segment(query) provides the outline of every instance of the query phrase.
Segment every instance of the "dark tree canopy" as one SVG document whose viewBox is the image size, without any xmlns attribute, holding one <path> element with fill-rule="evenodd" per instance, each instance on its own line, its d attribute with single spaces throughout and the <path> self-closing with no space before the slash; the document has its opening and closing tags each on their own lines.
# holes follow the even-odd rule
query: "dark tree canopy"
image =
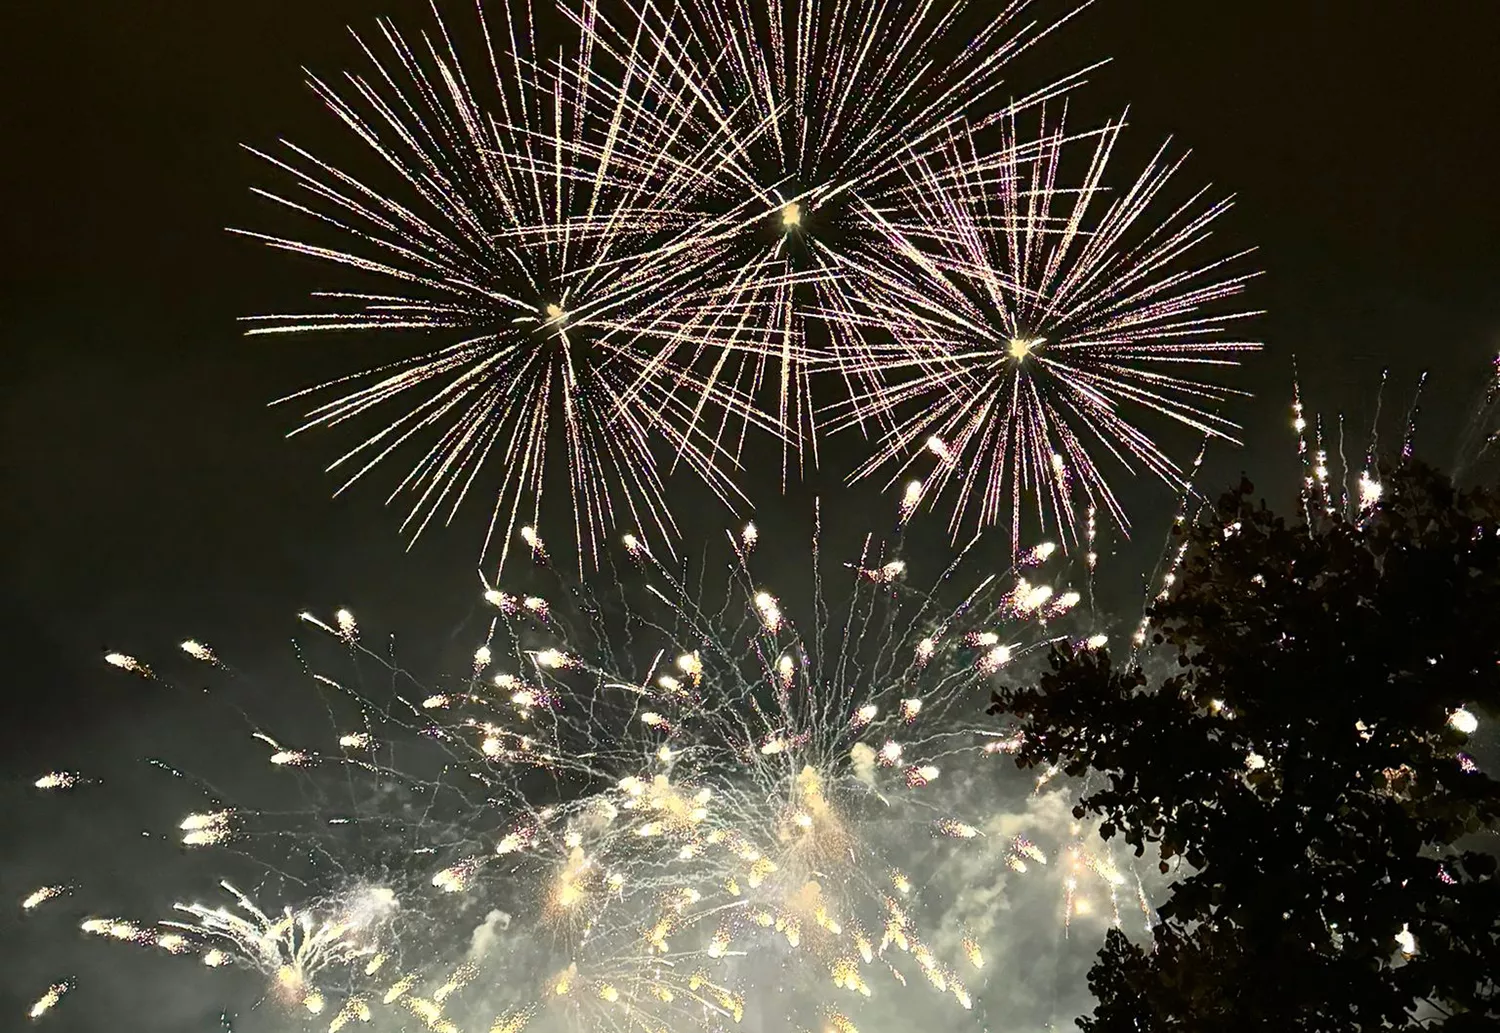
<svg viewBox="0 0 1500 1033">
<path fill-rule="evenodd" d="M 1122 835 L 1139 856 L 1151 844 L 1160 851 L 1162 870 L 1179 872 L 1149 945 L 1139 945 L 1112 931 L 1089 978 L 1098 1007 L 1078 1024 L 1089 1032 L 1411 1029 L 1440 1022 L 1446 1031 L 1500 1029 L 1500 887 L 1495 877 L 1500 785 L 1478 769 L 1449 718 L 1462 707 L 1481 717 L 1500 711 L 1500 498 L 1458 490 L 1440 473 L 1415 463 L 1388 474 L 1382 501 L 1356 519 L 1333 515 L 1289 522 L 1253 502 L 1248 482 L 1223 498 L 1213 515 L 1184 530 L 1188 547 L 1174 589 L 1152 609 L 1154 636 L 1139 665 L 1119 666 L 1100 652 L 1056 652 L 1038 685 L 998 690 L 992 711 L 1010 714 L 1025 735 L 1017 759 L 1023 767 L 1055 764 L 1071 776 L 1093 775 L 1075 813 L 1099 818 L 1103 836 Z"/>
</svg>

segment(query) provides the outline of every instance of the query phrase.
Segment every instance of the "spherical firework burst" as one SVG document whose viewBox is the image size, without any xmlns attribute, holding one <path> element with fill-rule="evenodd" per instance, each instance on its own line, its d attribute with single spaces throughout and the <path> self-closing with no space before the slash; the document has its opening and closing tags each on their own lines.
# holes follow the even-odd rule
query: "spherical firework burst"
<svg viewBox="0 0 1500 1033">
<path fill-rule="evenodd" d="M 1079 595 L 1036 580 L 1054 549 L 1034 549 L 1009 573 L 971 578 L 956 560 L 930 593 L 912 588 L 900 555 L 867 544 L 846 597 L 783 598 L 754 578 L 749 557 L 758 536 L 751 527 L 733 539 L 724 591 L 695 589 L 633 536 L 625 536 L 628 571 L 602 589 L 576 585 L 543 595 L 485 586 L 494 615 L 465 676 L 428 688 L 364 646 L 352 614 L 310 622 L 357 667 L 378 663 L 385 691 L 321 673 L 312 648 L 302 653 L 336 728 L 318 735 L 254 732 L 244 738 L 270 762 L 269 777 L 294 780 L 301 806 L 242 805 L 202 782 L 202 805 L 179 821 L 176 837 L 193 853 L 254 859 L 263 874 L 252 892 L 229 880 L 209 897 L 181 903 L 160 923 L 91 916 L 84 931 L 259 974 L 285 1013 L 336 1031 L 353 1022 L 454 1031 L 721 1029 L 756 1016 L 754 1028 L 856 1028 L 871 1008 L 904 1010 L 904 994 L 941 993 L 961 1015 L 985 961 L 983 933 L 933 921 L 966 887 L 944 884 L 944 858 L 993 843 L 993 868 L 1006 856 L 1041 856 L 973 805 L 957 807 L 943 787 L 1006 746 L 980 723 L 990 676 L 1078 625 Z M 210 647 L 191 640 L 182 647 L 191 660 L 233 673 Z M 156 682 L 160 666 L 114 664 Z M 1079 649 L 1101 644 L 1100 636 L 1077 635 Z M 40 903 L 64 891 L 54 886 L 31 897 Z"/>
<path fill-rule="evenodd" d="M 751 326 L 717 333 L 686 261 L 639 257 L 680 233 L 684 195 L 695 185 L 677 166 L 651 157 L 669 148 L 672 128 L 636 109 L 623 86 L 604 83 L 600 66 L 619 56 L 630 73 L 631 55 L 602 55 L 589 45 L 564 52 L 554 66 L 537 53 L 530 6 L 505 2 L 493 28 L 479 8 L 480 60 L 464 60 L 446 24 L 415 40 L 382 22 L 375 42 L 360 41 L 374 75 L 348 75 L 342 86 L 314 77 L 312 90 L 378 159 L 366 175 L 347 172 L 288 142 L 279 154 L 253 152 L 293 179 L 296 192 L 262 194 L 315 224 L 310 238 L 245 233 L 272 246 L 356 271 L 367 286 L 320 294 L 333 308 L 315 313 L 254 317 L 252 334 L 365 331 L 398 332 L 421 342 L 399 359 L 292 396 L 333 395 L 310 410 L 304 428 L 338 425 L 373 411 L 397 415 L 334 463 L 357 479 L 395 451 L 411 446 L 420 457 L 398 488 L 415 496 L 405 527 L 416 534 L 439 514 L 450 514 L 486 473 L 499 472 L 491 531 L 508 545 L 518 525 L 536 522 L 545 490 L 566 489 L 581 563 L 593 561 L 604 531 L 622 520 L 667 543 L 677 534 L 665 496 L 665 452 L 697 473 L 726 503 L 739 499 L 724 470 L 733 462 L 720 440 L 724 420 L 744 429 L 769 425 L 730 384 L 696 375 L 678 353 L 765 348 L 771 332 Z"/>
<path fill-rule="evenodd" d="M 1181 468 L 1136 420 L 1154 416 L 1224 440 L 1237 428 L 1213 408 L 1235 392 L 1200 378 L 1195 370 L 1228 367 L 1259 345 L 1224 336 L 1246 313 L 1226 303 L 1240 294 L 1251 275 L 1231 271 L 1241 253 L 1199 258 L 1213 225 L 1231 201 L 1205 202 L 1201 191 L 1155 218 L 1181 162 L 1160 151 L 1128 189 L 1112 193 L 1103 177 L 1121 125 L 1071 138 L 1060 124 L 1044 131 L 1036 148 L 1017 147 L 1013 122 L 999 161 L 971 175 L 952 175 L 950 168 L 974 167 L 972 139 L 955 136 L 949 166 L 921 160 L 905 166 L 916 211 L 895 218 L 869 209 L 899 260 L 885 263 L 880 276 L 862 279 L 862 321 L 875 341 L 865 347 L 887 380 L 849 404 L 845 424 L 869 427 L 871 412 L 882 413 L 887 429 L 881 448 L 854 474 L 856 479 L 889 469 L 893 482 L 916 471 L 929 470 L 914 490 L 916 501 L 952 503 L 951 528 L 1007 524 L 1018 548 L 1027 512 L 1043 528 L 1076 542 L 1084 536 L 1083 515 L 1101 509 L 1124 528 L 1129 522 L 1099 460 L 1148 472 L 1180 490 L 1188 483 Z M 1065 181 L 1074 149 L 1085 161 L 1076 186 Z"/>
</svg>

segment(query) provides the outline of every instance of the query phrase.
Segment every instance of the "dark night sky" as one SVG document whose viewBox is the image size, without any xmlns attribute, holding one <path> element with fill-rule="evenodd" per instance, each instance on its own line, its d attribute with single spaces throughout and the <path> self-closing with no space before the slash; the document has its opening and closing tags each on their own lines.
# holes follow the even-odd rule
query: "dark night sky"
<svg viewBox="0 0 1500 1033">
<path fill-rule="evenodd" d="M 395 511 L 380 509 L 379 485 L 333 501 L 322 464 L 337 453 L 330 437 L 283 441 L 296 413 L 265 408 L 270 398 L 353 366 L 347 346 L 242 339 L 235 317 L 297 304 L 317 272 L 226 234 L 223 227 L 264 225 L 265 208 L 246 189 L 269 178 L 237 145 L 286 137 L 315 146 L 342 133 L 303 87 L 300 66 L 332 74 L 357 58 L 343 26 L 384 14 L 425 25 L 418 0 L 272 0 L 236 5 L 159 1 L 9 4 L 0 19 L 0 141 L 0 350 L 0 639 L 6 779 L 80 761 L 77 742 L 154 717 L 155 702 L 99 665 L 106 647 L 165 657 L 183 636 L 198 635 L 234 655 L 281 645 L 299 608 L 350 605 L 381 626 L 441 637 L 470 611 L 478 516 L 405 552 Z M 1366 417 L 1381 367 L 1391 366 L 1394 397 L 1405 397 L 1420 370 L 1433 370 L 1423 417 L 1429 456 L 1444 463 L 1487 360 L 1500 346 L 1500 211 L 1493 194 L 1500 84 L 1494 73 L 1500 5 L 1480 0 L 1403 4 L 1315 0 L 1101 0 L 1026 65 L 1059 73 L 1100 56 L 1113 57 L 1078 101 L 1082 113 L 1108 114 L 1130 104 L 1133 138 L 1175 137 L 1195 152 L 1187 174 L 1240 196 L 1220 231 L 1236 246 L 1258 244 L 1264 275 L 1250 299 L 1270 312 L 1256 326 L 1269 348 L 1241 376 L 1258 397 L 1238 410 L 1250 447 L 1213 456 L 1210 488 L 1247 468 L 1279 503 L 1292 492 L 1287 410 L 1293 352 L 1314 406 Z M 1163 488 L 1126 487 L 1144 537 L 1155 542 L 1171 503 Z M 797 527 L 805 499 L 778 502 L 766 471 L 758 518 Z M 17 897 L 30 887 L 5 883 L 0 896 Z M 0 986 L 0 1015 L 18 1013 Z M 1178 455 L 1195 443 L 1178 434 Z"/>
</svg>

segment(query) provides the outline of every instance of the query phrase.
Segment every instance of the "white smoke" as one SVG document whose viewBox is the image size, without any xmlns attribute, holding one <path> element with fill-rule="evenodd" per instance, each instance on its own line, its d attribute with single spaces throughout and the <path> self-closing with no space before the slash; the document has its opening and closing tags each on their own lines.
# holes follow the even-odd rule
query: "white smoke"
<svg viewBox="0 0 1500 1033">
<path fill-rule="evenodd" d="M 483 923 L 476 927 L 471 935 L 467 959 L 471 963 L 476 962 L 488 955 L 499 940 L 501 933 L 509 929 L 513 917 L 507 912 L 496 909 L 487 914 Z"/>
<path fill-rule="evenodd" d="M 864 742 L 858 742 L 850 749 L 850 760 L 854 775 L 860 782 L 873 789 L 875 784 L 877 757 L 875 750 Z"/>
</svg>

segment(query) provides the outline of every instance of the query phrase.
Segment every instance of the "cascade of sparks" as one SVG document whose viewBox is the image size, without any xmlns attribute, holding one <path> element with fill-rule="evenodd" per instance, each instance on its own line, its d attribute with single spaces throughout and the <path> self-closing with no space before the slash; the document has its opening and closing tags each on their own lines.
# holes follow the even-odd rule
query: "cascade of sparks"
<svg viewBox="0 0 1500 1033">
<path fill-rule="evenodd" d="M 805 1029 L 838 1015 L 854 1029 L 863 1010 L 925 985 L 962 1011 L 975 1003 L 968 983 L 985 967 L 984 937 L 931 923 L 964 887 L 944 884 L 932 859 L 986 848 L 986 814 L 953 809 L 943 786 L 1007 744 L 982 731 L 989 677 L 1061 637 L 1084 649 L 1104 645 L 1103 635 L 1077 634 L 1079 594 L 1038 580 L 1058 549 L 1030 549 L 1008 573 L 981 577 L 954 599 L 912 588 L 903 559 L 867 542 L 845 599 L 825 600 L 819 578 L 812 624 L 801 628 L 792 605 L 755 579 L 750 561 L 760 535 L 752 525 L 731 539 L 730 580 L 721 596 L 690 589 L 633 534 L 623 539 L 630 568 L 602 593 L 578 584 L 550 598 L 484 587 L 494 617 L 466 675 L 446 685 L 379 697 L 309 668 L 338 723 L 329 746 L 253 733 L 272 768 L 309 787 L 362 786 L 342 808 L 319 805 L 301 826 L 287 827 L 288 808 L 245 808 L 205 788 L 206 805 L 179 821 L 177 836 L 188 849 L 253 856 L 275 871 L 269 848 L 288 840 L 324 859 L 321 876 L 280 880 L 285 905 L 267 908 L 270 880 L 251 893 L 221 881 L 218 900 L 183 902 L 159 923 L 92 916 L 84 932 L 262 975 L 272 1000 L 321 1029 L 413 1019 L 434 1031 L 723 1029 L 757 1013 L 763 1022 Z M 363 646 L 353 614 L 342 610 L 332 622 L 302 615 L 358 663 L 386 662 Z M 1022 839 L 994 843 L 994 864 L 1046 863 L 1040 847 Z M 389 840 L 397 862 L 371 866 L 335 836 Z M 1087 868 L 1113 888 L 1125 880 L 1112 865 L 1075 844 L 1073 881 Z M 181 648 L 189 659 L 234 674 L 210 647 L 191 640 Z M 962 552 L 936 584 L 946 593 L 970 574 Z M 27 909 L 69 889 L 58 885 L 32 893 Z M 404 792 L 421 802 L 419 820 L 398 802 Z M 114 664 L 139 675 L 145 664 Z"/>
<path fill-rule="evenodd" d="M 940 459 L 927 500 L 956 496 L 953 525 L 997 523 L 1008 505 L 1016 546 L 1024 492 L 1034 494 L 1041 528 L 1073 545 L 1085 507 L 1127 523 L 1094 455 L 1102 451 L 1180 486 L 1174 460 L 1120 408 L 1135 407 L 1226 438 L 1234 429 L 1216 410 L 1233 393 L 1176 371 L 1223 364 L 1254 345 L 1217 340 L 1245 278 L 1219 272 L 1230 259 L 1183 267 L 1228 203 L 1179 208 L 1157 225 L 1150 213 L 1179 164 L 1159 156 L 1124 194 L 1108 195 L 1102 173 L 1119 127 L 1080 135 L 1097 143 L 1081 185 L 1060 183 L 1061 127 L 1024 140 L 1016 121 L 1081 83 L 1086 70 L 1013 94 L 1003 76 L 1011 59 L 1066 22 L 1024 21 L 1027 3 L 822 4 L 819 0 L 693 0 L 665 6 L 631 0 L 606 15 L 597 0 L 559 0 L 553 19 L 570 37 L 551 57 L 530 3 L 476 4 L 479 43 L 467 60 L 447 23 L 416 39 L 382 21 L 376 41 L 359 40 L 374 72 L 310 85 L 377 160 L 369 174 L 353 174 L 291 144 L 258 155 L 291 178 L 296 189 L 264 194 L 313 229 L 245 235 L 349 271 L 351 285 L 321 292 L 322 312 L 253 317 L 251 334 L 385 331 L 421 346 L 391 345 L 388 361 L 290 397 L 319 396 L 301 430 L 385 414 L 386 421 L 335 462 L 352 484 L 399 450 L 419 456 L 394 493 L 412 497 L 404 528 L 414 537 L 477 490 L 496 494 L 487 540 L 503 566 L 518 527 L 538 523 L 544 494 L 566 492 L 580 568 L 597 565 L 610 528 L 629 524 L 657 549 L 677 539 L 665 478 L 682 465 L 732 509 L 744 501 L 733 480 L 748 437 L 762 432 L 781 442 L 784 480 L 832 426 L 854 425 L 883 442 L 861 474 Z M 813 397 L 816 378 L 833 381 L 842 403 Z"/>
</svg>

